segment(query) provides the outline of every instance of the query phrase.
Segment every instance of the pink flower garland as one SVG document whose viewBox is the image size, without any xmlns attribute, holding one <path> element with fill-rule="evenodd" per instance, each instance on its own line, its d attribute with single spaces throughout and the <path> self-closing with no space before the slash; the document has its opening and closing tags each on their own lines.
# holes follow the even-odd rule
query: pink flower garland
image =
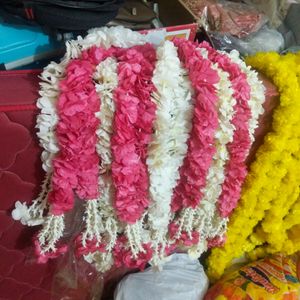
<svg viewBox="0 0 300 300">
<path fill-rule="evenodd" d="M 183 39 L 175 39 L 174 43 L 178 48 L 178 54 L 185 67 L 189 72 L 189 77 L 195 90 L 194 116 L 192 122 L 192 128 L 188 144 L 188 152 L 180 171 L 180 178 L 175 189 L 171 205 L 173 212 L 178 211 L 184 207 L 190 207 L 195 208 L 199 203 L 202 197 L 201 189 L 206 185 L 206 176 L 216 150 L 214 143 L 214 135 L 218 125 L 218 116 L 216 104 L 218 99 L 214 85 L 219 81 L 219 77 L 216 71 L 212 69 L 210 61 L 203 58 L 197 49 L 198 45 Z"/>
<path fill-rule="evenodd" d="M 142 215 L 145 209 L 149 204 L 149 194 L 148 196 L 149 183 L 148 172 L 146 162 L 147 148 L 152 136 L 153 124 L 155 117 L 156 106 L 151 100 L 151 94 L 155 88 L 151 80 L 153 75 L 153 71 L 155 66 L 156 56 L 155 49 L 149 44 L 141 46 L 136 46 L 129 49 L 118 49 L 116 56 L 120 62 L 118 66 L 118 75 L 119 85 L 114 94 L 116 108 L 114 120 L 114 134 L 111 140 L 111 147 L 114 160 L 112 164 L 112 174 L 113 182 L 116 188 L 115 203 L 116 212 L 121 221 L 131 224 L 135 223 Z"/>
<path fill-rule="evenodd" d="M 96 130 L 99 125 L 99 121 L 95 114 L 100 108 L 99 98 L 96 92 L 92 77 L 95 67 L 98 63 L 109 55 L 109 51 L 95 47 L 83 52 L 81 58 L 72 60 L 66 68 L 66 78 L 60 82 L 60 86 L 61 92 L 58 101 L 58 112 L 59 120 L 56 131 L 60 152 L 53 162 L 52 189 L 48 196 L 48 200 L 51 205 L 51 214 L 58 215 L 72 209 L 74 200 L 73 189 L 75 189 L 79 197 L 83 199 L 92 199 L 98 196 L 98 172 L 99 158 L 96 152 L 96 147 L 97 139 Z"/>
<path fill-rule="evenodd" d="M 234 96 L 237 102 L 234 108 L 235 112 L 232 122 L 236 129 L 234 133 L 233 140 L 228 146 L 230 158 L 226 166 L 225 173 L 225 180 L 222 186 L 222 192 L 218 201 L 218 206 L 219 212 L 222 217 L 228 217 L 234 208 L 235 208 L 240 197 L 242 183 L 243 183 L 247 173 L 247 170 L 245 160 L 251 145 L 249 129 L 249 122 L 251 115 L 251 111 L 248 102 L 250 99 L 250 87 L 248 83 L 246 74 L 242 72 L 239 66 L 231 61 L 229 57 L 216 51 L 206 43 L 199 45 L 208 50 L 208 56 L 211 61 L 218 64 L 220 68 L 229 73 L 232 86 L 234 92 Z"/>
</svg>

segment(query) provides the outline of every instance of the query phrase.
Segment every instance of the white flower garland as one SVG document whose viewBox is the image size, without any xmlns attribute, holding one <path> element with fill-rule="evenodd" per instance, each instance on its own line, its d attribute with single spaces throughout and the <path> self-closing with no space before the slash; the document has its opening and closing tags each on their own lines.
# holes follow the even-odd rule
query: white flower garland
<svg viewBox="0 0 300 300">
<path fill-rule="evenodd" d="M 226 53 L 234 63 L 238 64 L 241 70 L 245 73 L 247 77 L 247 81 L 251 88 L 250 91 L 250 96 L 249 105 L 251 112 L 251 117 L 249 121 L 249 129 L 251 142 L 255 141 L 254 140 L 254 136 L 255 130 L 258 126 L 258 122 L 259 116 L 263 114 L 264 110 L 263 105 L 265 101 L 265 88 L 261 81 L 258 78 L 258 73 L 249 66 L 247 66 L 243 60 L 239 56 L 239 52 L 233 49 L 230 53 Z"/>
<path fill-rule="evenodd" d="M 50 63 L 44 70 L 40 76 L 43 81 L 40 84 L 41 88 L 40 92 L 40 97 L 37 102 L 37 107 L 41 109 L 40 113 L 37 117 L 36 127 L 38 130 L 37 136 L 39 137 L 40 144 L 44 149 L 41 155 L 42 165 L 43 168 L 46 173 L 45 178 L 42 184 L 40 194 L 32 203 L 29 207 L 24 203 L 16 202 L 15 207 L 12 213 L 12 217 L 16 220 L 21 220 L 22 224 L 30 226 L 41 225 L 44 221 L 44 216 L 43 218 L 44 211 L 48 208 L 47 197 L 50 187 L 50 181 L 52 169 L 52 159 L 59 150 L 54 133 L 58 118 L 55 106 L 59 93 L 59 83 L 64 75 L 64 70 L 68 60 L 65 60 L 64 64 L 58 64 L 54 62 Z"/>
<path fill-rule="evenodd" d="M 107 252 L 111 252 L 116 241 L 119 225 L 116 217 L 114 213 L 113 203 L 113 186 L 110 171 L 112 161 L 110 140 L 113 132 L 113 121 L 115 106 L 113 99 L 113 92 L 118 84 L 117 63 L 115 59 L 111 58 L 107 58 L 97 66 L 94 76 L 97 91 L 101 100 L 101 108 L 97 115 L 101 122 L 97 131 L 98 141 L 96 148 L 98 154 L 101 159 L 101 164 L 99 170 L 99 187 L 100 195 L 98 199 L 86 201 L 85 219 L 85 229 L 82 235 L 82 245 L 86 246 L 86 241 L 95 239 L 99 245 L 105 236 L 106 245 Z M 101 259 L 101 264 L 95 263 L 97 265 L 101 266 L 100 270 L 104 271 L 110 268 L 112 261 L 109 255 L 97 253 L 85 255 L 85 259 L 90 262 Z"/>
<path fill-rule="evenodd" d="M 150 237 L 152 241 L 154 250 L 153 262 L 156 266 L 164 255 L 165 249 L 167 242 L 168 225 L 172 216 L 170 206 L 173 190 L 179 177 L 179 169 L 187 152 L 187 141 L 191 128 L 192 108 L 192 89 L 189 81 L 177 55 L 177 50 L 172 42 L 166 41 L 162 46 L 157 49 L 158 60 L 156 66 L 153 77 L 153 82 L 157 89 L 157 94 L 153 94 L 153 100 L 157 106 L 156 119 L 154 123 L 155 132 L 153 135 L 153 139 L 148 148 L 148 157 L 147 161 L 150 183 L 150 192 L 151 204 L 148 211 L 148 219 L 150 231 Z"/>
</svg>

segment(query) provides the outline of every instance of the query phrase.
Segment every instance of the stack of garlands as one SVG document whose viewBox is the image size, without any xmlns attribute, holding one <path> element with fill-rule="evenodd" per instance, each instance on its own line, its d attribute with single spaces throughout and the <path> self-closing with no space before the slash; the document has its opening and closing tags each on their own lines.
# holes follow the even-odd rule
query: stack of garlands
<svg viewBox="0 0 300 300">
<path fill-rule="evenodd" d="M 67 43 L 67 53 L 60 64 L 52 63 L 43 71 L 38 107 L 42 110 L 37 119 L 38 136 L 43 149 L 42 160 L 46 176 L 40 195 L 29 207 L 18 202 L 12 216 L 28 225 L 43 225 L 35 239 L 36 252 L 41 263 L 66 252 L 71 242 L 75 245 L 77 255 L 82 256 L 101 271 L 107 271 L 112 265 L 143 269 L 148 262 L 159 267 L 169 254 L 179 249 L 187 252 L 193 257 L 199 257 L 206 249 L 223 244 L 229 216 L 239 201 L 242 185 L 247 173 L 245 161 L 253 141 L 258 118 L 263 111 L 264 87 L 257 77 L 257 73 L 245 65 L 236 52 L 228 54 L 216 51 L 205 43 L 200 44 L 180 39 L 164 42 L 157 47 L 147 41 L 147 36 L 119 27 L 93 30 L 84 38 Z M 65 215 L 74 208 L 75 196 L 84 208 L 82 232 L 67 241 Z M 274 166 L 270 163 L 277 177 L 281 173 Z"/>
</svg>

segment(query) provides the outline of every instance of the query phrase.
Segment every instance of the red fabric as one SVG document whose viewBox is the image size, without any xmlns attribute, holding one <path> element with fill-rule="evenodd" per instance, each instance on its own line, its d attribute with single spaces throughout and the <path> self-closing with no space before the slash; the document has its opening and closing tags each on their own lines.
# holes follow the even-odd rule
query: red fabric
<svg viewBox="0 0 300 300">
<path fill-rule="evenodd" d="M 12 72 L 0 72 L 0 139 L 1 143 L 0 152 L 0 265 L 0 298 L 11 300 L 25 299 L 36 300 L 41 299 L 46 300 L 50 299 L 51 277 L 55 269 L 55 261 L 45 265 L 38 265 L 34 263 L 31 245 L 31 238 L 35 230 L 31 228 L 27 228 L 12 219 L 10 214 L 16 200 L 31 201 L 37 195 L 43 175 L 40 160 L 40 151 L 34 130 L 36 114 L 35 102 L 38 95 L 38 71 L 14 71 Z"/>
</svg>

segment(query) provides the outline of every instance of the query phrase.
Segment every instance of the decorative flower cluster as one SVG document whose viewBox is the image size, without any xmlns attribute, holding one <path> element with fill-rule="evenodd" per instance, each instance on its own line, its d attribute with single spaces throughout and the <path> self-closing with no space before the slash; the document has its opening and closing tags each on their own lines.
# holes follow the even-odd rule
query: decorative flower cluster
<svg viewBox="0 0 300 300">
<path fill-rule="evenodd" d="M 18 203 L 13 213 L 14 218 L 30 225 L 39 224 L 43 225 L 35 240 L 36 250 L 40 262 L 44 262 L 67 251 L 67 247 L 62 241 L 73 240 L 77 254 L 96 266 L 98 270 L 104 272 L 114 265 L 143 269 L 148 262 L 159 267 L 172 251 L 186 250 L 193 256 L 200 256 L 207 248 L 218 246 L 224 242 L 228 216 L 236 205 L 246 172 L 245 159 L 249 150 L 264 100 L 263 85 L 258 80 L 255 72 L 251 70 L 233 53 L 229 55 L 215 51 L 207 43 L 200 44 L 180 39 L 164 42 L 157 47 L 147 42 L 147 36 L 119 27 L 93 30 L 84 39 L 68 42 L 66 56 L 60 64 L 48 66 L 43 74 L 42 97 L 38 104 L 42 110 L 37 123 L 42 146 L 46 149 L 42 157 L 47 174 L 41 194 L 31 207 Z M 71 233 L 67 213 L 73 208 L 77 196 L 76 207 L 83 207 L 83 229 L 79 235 L 75 228 Z"/>
<path fill-rule="evenodd" d="M 272 131 L 265 137 L 263 145 L 259 149 L 256 155 L 256 160 L 252 163 L 249 174 L 243 187 L 241 199 L 237 208 L 232 215 L 228 228 L 226 245 L 222 248 L 213 250 L 208 260 L 209 274 L 212 279 L 217 279 L 223 274 L 224 270 L 234 258 L 238 258 L 246 253 L 252 260 L 270 253 L 283 252 L 287 254 L 292 254 L 300 250 L 299 234 L 300 214 L 300 191 L 299 187 L 300 177 L 300 145 L 299 141 L 300 135 L 299 125 L 300 121 L 300 101 L 299 62 L 300 54 L 290 54 L 282 56 L 276 53 L 266 53 L 247 58 L 248 63 L 271 79 L 277 87 L 280 94 L 280 103 L 273 115 Z"/>
</svg>

